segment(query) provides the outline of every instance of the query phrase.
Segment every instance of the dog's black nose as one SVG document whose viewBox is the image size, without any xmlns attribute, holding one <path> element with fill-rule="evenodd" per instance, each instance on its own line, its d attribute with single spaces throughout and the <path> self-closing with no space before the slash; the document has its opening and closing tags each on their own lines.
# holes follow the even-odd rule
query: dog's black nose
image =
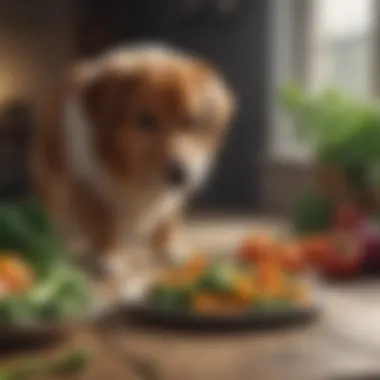
<svg viewBox="0 0 380 380">
<path fill-rule="evenodd" d="M 166 176 L 167 182 L 171 185 L 176 186 L 180 186 L 184 184 L 186 180 L 186 171 L 182 164 L 177 161 L 171 161 L 168 166 Z"/>
</svg>

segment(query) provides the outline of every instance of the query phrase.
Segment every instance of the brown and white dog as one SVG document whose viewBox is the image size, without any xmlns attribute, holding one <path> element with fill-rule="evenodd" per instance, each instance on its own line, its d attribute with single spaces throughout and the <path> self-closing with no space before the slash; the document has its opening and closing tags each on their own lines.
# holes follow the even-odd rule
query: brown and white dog
<svg viewBox="0 0 380 380">
<path fill-rule="evenodd" d="M 181 253 L 175 235 L 176 219 L 185 201 L 204 181 L 211 167 L 234 110 L 233 97 L 226 85 L 215 70 L 202 61 L 166 47 L 154 46 L 139 46 L 109 52 L 72 70 L 53 105 L 50 105 L 43 121 L 36 131 L 32 152 L 32 174 L 37 194 L 57 222 L 68 240 L 84 240 L 86 252 L 106 257 L 113 252 L 121 250 L 127 252 L 137 245 L 152 241 L 154 252 L 161 254 Z"/>
</svg>

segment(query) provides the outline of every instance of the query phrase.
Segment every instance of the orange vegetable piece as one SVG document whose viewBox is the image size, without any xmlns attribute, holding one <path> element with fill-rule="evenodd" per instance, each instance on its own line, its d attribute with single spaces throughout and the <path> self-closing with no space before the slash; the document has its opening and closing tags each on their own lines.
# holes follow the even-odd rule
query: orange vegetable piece
<svg viewBox="0 0 380 380">
<path fill-rule="evenodd" d="M 314 265 L 320 262 L 321 258 L 325 256 L 326 252 L 330 250 L 330 237 L 327 235 L 315 235 L 306 238 L 302 241 L 300 243 L 301 248 L 303 252 L 304 257 L 310 264 Z"/>
<path fill-rule="evenodd" d="M 199 294 L 195 296 L 194 295 L 192 302 L 192 308 L 198 312 L 207 313 L 219 311 L 221 309 L 222 303 L 218 296 L 211 294 Z"/>
<path fill-rule="evenodd" d="M 185 267 L 187 272 L 195 277 L 199 275 L 200 275 L 207 265 L 207 261 L 204 255 L 196 255 L 191 258 L 188 261 L 185 265 Z"/>
<path fill-rule="evenodd" d="M 10 290 L 6 283 L 5 283 L 2 281 L 0 281 L 0 299 L 5 296 L 7 296 L 10 292 Z"/>
<path fill-rule="evenodd" d="M 260 289 L 265 295 L 276 296 L 281 294 L 284 292 L 285 288 L 284 276 L 282 272 L 281 267 L 279 262 L 272 259 L 273 260 L 267 260 L 263 262 L 258 265 L 257 270 L 257 279 Z"/>
<path fill-rule="evenodd" d="M 257 290 L 254 282 L 252 278 L 243 276 L 242 277 L 237 279 L 235 283 L 235 290 L 237 298 L 245 302 L 247 301 L 250 302 L 253 300 L 257 292 Z"/>
<path fill-rule="evenodd" d="M 270 235 L 266 234 L 262 234 L 260 235 L 256 235 L 247 239 L 242 245 L 238 251 L 238 255 L 244 260 L 254 262 L 260 260 L 268 255 L 273 253 L 274 243 L 274 239 Z"/>
<path fill-rule="evenodd" d="M 184 269 L 185 268 L 173 268 L 175 269 L 171 269 L 164 273 L 162 278 L 161 279 L 160 283 L 170 286 L 174 286 L 178 285 L 179 286 L 184 284 L 188 281 L 190 276 L 189 275 Z"/>
<path fill-rule="evenodd" d="M 240 312 L 245 309 L 251 304 L 252 300 L 251 298 L 241 299 L 243 298 L 238 297 L 235 295 L 231 295 L 227 296 L 222 300 L 223 304 L 223 309 L 224 311 L 233 312 Z"/>
<path fill-rule="evenodd" d="M 239 312 L 248 306 L 250 304 L 246 301 L 243 301 L 235 296 L 227 295 L 205 294 L 199 294 L 193 297 L 192 304 L 192 308 L 196 311 L 202 313 L 216 313 L 220 314 L 225 313 L 232 313 Z"/>
<path fill-rule="evenodd" d="M 306 262 L 304 251 L 302 245 L 296 242 L 287 242 L 280 246 L 279 245 L 279 249 L 278 256 L 279 254 L 279 259 L 284 269 L 288 270 L 295 273 L 300 272 L 305 266 Z"/>
<path fill-rule="evenodd" d="M 0 282 L 12 293 L 17 293 L 25 291 L 29 289 L 32 285 L 34 281 L 34 276 L 30 268 L 26 263 L 15 256 L 7 255 L 2 255 L 0 258 Z"/>
</svg>

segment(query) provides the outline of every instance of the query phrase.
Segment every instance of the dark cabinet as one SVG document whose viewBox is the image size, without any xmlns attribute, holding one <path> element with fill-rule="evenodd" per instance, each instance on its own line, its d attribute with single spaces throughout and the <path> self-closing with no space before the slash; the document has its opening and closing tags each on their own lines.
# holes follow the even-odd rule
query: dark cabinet
<svg viewBox="0 0 380 380">
<path fill-rule="evenodd" d="M 29 190 L 28 183 L 28 172 L 27 168 L 28 156 L 28 146 L 30 139 L 30 135 L 33 127 L 32 123 L 33 119 L 32 111 L 28 104 L 23 102 L 16 102 L 3 106 L 0 116 L 0 199 L 8 199 L 21 198 L 27 195 Z"/>
</svg>

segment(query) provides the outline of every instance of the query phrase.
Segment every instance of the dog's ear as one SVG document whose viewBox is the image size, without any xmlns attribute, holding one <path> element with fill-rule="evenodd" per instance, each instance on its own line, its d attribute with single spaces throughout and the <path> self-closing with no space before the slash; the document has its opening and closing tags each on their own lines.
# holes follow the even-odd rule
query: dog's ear
<svg viewBox="0 0 380 380">
<path fill-rule="evenodd" d="M 128 97 L 137 83 L 137 75 L 133 72 L 114 70 L 109 69 L 95 74 L 92 78 L 87 78 L 86 82 L 83 86 L 81 99 L 82 99 L 84 111 L 91 122 L 95 125 L 100 127 L 116 125 L 124 119 L 128 106 Z"/>
<path fill-rule="evenodd" d="M 204 85 L 204 91 L 205 97 L 204 102 L 205 112 L 210 123 L 221 129 L 225 129 L 230 123 L 236 113 L 237 105 L 236 97 L 234 92 L 214 67 L 207 63 L 202 63 L 199 67 L 199 77 Z"/>
<path fill-rule="evenodd" d="M 223 78 L 218 75 L 214 73 L 210 78 L 209 87 L 209 94 L 210 108 L 212 108 L 212 113 L 213 113 L 215 122 L 221 126 L 222 128 L 228 126 L 235 115 L 237 107 L 237 102 L 235 94 Z"/>
</svg>

